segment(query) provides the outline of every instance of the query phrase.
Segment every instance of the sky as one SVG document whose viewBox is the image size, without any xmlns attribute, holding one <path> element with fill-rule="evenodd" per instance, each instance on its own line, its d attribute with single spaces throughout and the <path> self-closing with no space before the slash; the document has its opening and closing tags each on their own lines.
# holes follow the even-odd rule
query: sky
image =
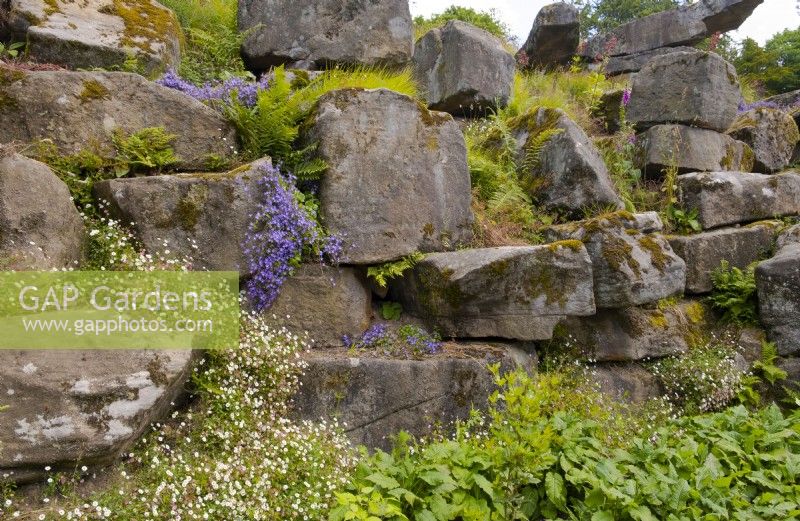
<svg viewBox="0 0 800 521">
<path fill-rule="evenodd" d="M 481 10 L 496 9 L 500 18 L 510 27 L 521 43 L 526 39 L 536 14 L 542 6 L 552 2 L 552 0 L 410 0 L 410 4 L 412 15 L 429 15 L 440 12 L 454 4 Z M 794 29 L 800 27 L 800 15 L 797 10 L 797 0 L 764 0 L 738 30 L 730 34 L 738 41 L 746 37 L 753 38 L 762 45 L 774 34 L 787 28 Z"/>
</svg>

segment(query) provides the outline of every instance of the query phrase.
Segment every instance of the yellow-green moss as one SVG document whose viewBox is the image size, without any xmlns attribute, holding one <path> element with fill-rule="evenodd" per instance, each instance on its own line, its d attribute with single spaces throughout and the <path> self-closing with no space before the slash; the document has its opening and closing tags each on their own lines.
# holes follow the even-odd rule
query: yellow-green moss
<svg viewBox="0 0 800 521">
<path fill-rule="evenodd" d="M 25 78 L 25 72 L 21 71 L 0 67 L 0 87 L 9 85 Z"/>
<path fill-rule="evenodd" d="M 649 317 L 649 321 L 651 326 L 655 328 L 663 329 L 667 329 L 669 325 L 669 322 L 666 316 L 663 312 L 659 310 L 652 313 Z"/>
<path fill-rule="evenodd" d="M 172 11 L 156 5 L 151 0 L 113 0 L 113 14 L 122 18 L 125 28 L 121 44 L 139 49 L 145 52 L 154 52 L 152 42 L 158 42 L 167 45 L 169 40 L 168 35 L 182 35 L 177 18 Z"/>
<path fill-rule="evenodd" d="M 426 105 L 421 101 L 417 100 L 416 102 L 421 119 L 425 125 L 430 127 L 434 126 L 438 126 L 448 121 L 452 120 L 452 116 L 446 113 L 430 111 Z"/>
<path fill-rule="evenodd" d="M 691 302 L 685 306 L 684 312 L 691 324 L 698 325 L 705 321 L 705 309 L 703 305 L 699 302 Z"/>
<path fill-rule="evenodd" d="M 83 103 L 93 100 L 102 99 L 107 99 L 110 95 L 110 91 L 98 81 L 93 79 L 91 80 L 87 80 L 83 82 L 83 87 L 79 97 Z"/>
<path fill-rule="evenodd" d="M 748 172 L 752 171 L 755 162 L 755 158 L 754 153 L 752 149 L 749 145 L 745 144 L 743 146 L 741 164 L 741 171 Z"/>
<path fill-rule="evenodd" d="M 44 7 L 44 13 L 48 16 L 57 13 L 61 12 L 60 6 L 58 4 L 58 0 L 43 0 L 47 7 Z"/>
<path fill-rule="evenodd" d="M 204 206 L 208 196 L 208 188 L 204 185 L 198 184 L 190 187 L 189 192 L 178 201 L 174 212 L 174 216 L 181 228 L 187 231 L 193 230 L 199 221 Z"/>
<path fill-rule="evenodd" d="M 14 109 L 18 107 L 18 103 L 16 99 L 12 96 L 6 93 L 4 90 L 0 89 L 0 110 L 9 109 Z"/>
<path fill-rule="evenodd" d="M 566 248 L 576 252 L 583 250 L 583 243 L 578 240 L 563 240 L 549 244 L 548 247 L 551 252 L 555 252 L 561 248 Z"/>
<path fill-rule="evenodd" d="M 667 267 L 670 260 L 661 244 L 652 237 L 646 235 L 637 240 L 640 246 L 650 254 L 652 264 L 660 271 L 663 272 Z"/>
<path fill-rule="evenodd" d="M 604 238 L 601 248 L 601 253 L 605 261 L 612 270 L 619 271 L 625 263 L 637 277 L 641 274 L 641 265 L 632 256 L 633 247 L 629 243 L 622 239 L 614 236 Z"/>
</svg>

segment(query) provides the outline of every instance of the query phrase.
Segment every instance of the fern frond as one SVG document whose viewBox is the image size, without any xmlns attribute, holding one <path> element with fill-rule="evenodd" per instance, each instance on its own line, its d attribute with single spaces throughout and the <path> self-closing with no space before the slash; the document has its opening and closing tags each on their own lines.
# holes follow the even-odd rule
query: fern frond
<svg viewBox="0 0 800 521">
<path fill-rule="evenodd" d="M 386 288 L 389 280 L 400 277 L 406 271 L 412 268 L 425 257 L 420 252 L 415 252 L 399 260 L 368 268 L 367 273 L 368 278 L 371 278 L 380 288 Z"/>
<path fill-rule="evenodd" d="M 529 138 L 526 144 L 524 157 L 520 169 L 521 176 L 530 176 L 539 168 L 542 154 L 545 147 L 554 136 L 563 132 L 563 129 L 557 128 L 548 128 Z"/>
</svg>

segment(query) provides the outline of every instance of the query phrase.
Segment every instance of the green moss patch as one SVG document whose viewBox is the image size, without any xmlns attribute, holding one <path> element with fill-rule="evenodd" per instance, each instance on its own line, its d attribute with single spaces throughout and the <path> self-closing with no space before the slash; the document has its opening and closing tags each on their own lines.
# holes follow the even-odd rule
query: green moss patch
<svg viewBox="0 0 800 521">
<path fill-rule="evenodd" d="M 106 99 L 110 97 L 110 92 L 103 84 L 96 80 L 87 80 L 84 81 L 82 90 L 79 97 L 83 103 L 93 100 L 102 99 Z"/>
</svg>

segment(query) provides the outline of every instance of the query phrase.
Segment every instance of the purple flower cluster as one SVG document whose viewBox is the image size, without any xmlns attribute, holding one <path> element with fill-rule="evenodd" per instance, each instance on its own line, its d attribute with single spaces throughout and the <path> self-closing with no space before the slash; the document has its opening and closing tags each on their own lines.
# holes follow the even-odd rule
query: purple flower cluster
<svg viewBox="0 0 800 521">
<path fill-rule="evenodd" d="M 631 97 L 631 93 L 630 89 L 626 88 L 623 91 L 622 98 L 621 102 L 623 107 L 627 107 L 630 101 Z"/>
<path fill-rule="evenodd" d="M 306 254 L 315 254 L 321 262 L 327 258 L 337 263 L 342 241 L 325 235 L 318 224 L 298 202 L 295 180 L 291 174 L 282 174 L 278 167 L 265 163 L 260 168 L 261 176 L 256 183 L 262 198 L 258 208 L 252 217 L 244 240 L 243 249 L 252 275 L 246 286 L 247 293 L 255 309 L 260 311 L 269 307 L 277 297 L 283 284 Z"/>
<path fill-rule="evenodd" d="M 356 340 L 347 335 L 342 338 L 346 347 L 356 349 L 382 349 L 388 354 L 395 356 L 403 356 L 407 358 L 414 356 L 436 354 L 441 348 L 441 343 L 438 337 L 430 334 L 421 328 L 413 325 L 405 325 L 400 327 L 395 331 L 391 331 L 386 324 L 379 323 L 373 325 Z"/>
<path fill-rule="evenodd" d="M 738 111 L 740 113 L 755 109 L 761 108 L 782 109 L 777 103 L 769 101 L 764 100 L 760 100 L 749 104 L 747 104 L 743 101 L 739 102 Z"/>
<path fill-rule="evenodd" d="M 217 101 L 227 103 L 231 101 L 235 95 L 239 103 L 248 107 L 252 107 L 256 104 L 258 91 L 268 88 L 268 78 L 263 75 L 259 81 L 250 81 L 237 77 L 233 77 L 223 81 L 205 84 L 199 87 L 183 79 L 173 70 L 169 70 L 157 83 L 163 86 L 180 91 L 204 103 L 211 103 Z"/>
</svg>

